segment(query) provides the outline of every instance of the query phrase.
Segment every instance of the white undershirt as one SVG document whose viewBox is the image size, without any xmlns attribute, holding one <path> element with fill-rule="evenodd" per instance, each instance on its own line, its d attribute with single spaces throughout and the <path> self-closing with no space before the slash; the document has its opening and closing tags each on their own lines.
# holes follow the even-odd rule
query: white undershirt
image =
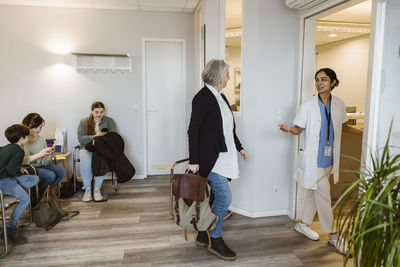
<svg viewBox="0 0 400 267">
<path fill-rule="evenodd" d="M 230 108 L 224 100 L 221 95 L 222 91 L 218 92 L 214 87 L 208 84 L 205 84 L 208 89 L 213 93 L 217 100 L 219 107 L 221 111 L 221 115 L 223 124 L 223 132 L 227 148 L 227 152 L 220 152 L 217 160 L 211 172 L 213 172 L 228 178 L 235 179 L 239 178 L 239 173 L 238 158 L 236 148 L 234 141 L 233 128 L 234 130 L 234 120 L 233 115 Z"/>
</svg>

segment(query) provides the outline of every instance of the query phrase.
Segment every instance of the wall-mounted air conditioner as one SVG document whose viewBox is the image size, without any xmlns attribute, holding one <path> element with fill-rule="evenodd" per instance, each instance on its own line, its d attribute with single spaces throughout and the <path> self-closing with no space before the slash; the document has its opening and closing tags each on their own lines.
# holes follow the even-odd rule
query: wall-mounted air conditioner
<svg viewBox="0 0 400 267">
<path fill-rule="evenodd" d="M 324 2 L 328 1 L 329 0 L 286 0 L 286 5 L 291 8 L 298 9 L 309 9 L 318 5 Z"/>
</svg>

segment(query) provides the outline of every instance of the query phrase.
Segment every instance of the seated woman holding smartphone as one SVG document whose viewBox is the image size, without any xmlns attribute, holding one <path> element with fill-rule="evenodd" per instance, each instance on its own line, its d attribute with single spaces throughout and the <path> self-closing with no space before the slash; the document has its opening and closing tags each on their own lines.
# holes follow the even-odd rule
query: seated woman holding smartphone
<svg viewBox="0 0 400 267">
<path fill-rule="evenodd" d="M 80 172 L 83 183 L 83 188 L 85 191 L 82 201 L 87 202 L 92 201 L 91 192 L 92 164 L 92 152 L 90 152 L 85 149 L 85 145 L 91 142 L 94 142 L 94 137 L 105 135 L 108 132 L 116 132 L 116 128 L 114 120 L 112 118 L 104 116 L 105 112 L 105 105 L 101 102 L 97 101 L 92 104 L 90 117 L 81 119 L 77 130 L 77 134 L 80 145 L 80 150 L 79 154 L 80 160 Z M 100 190 L 105 176 L 95 176 L 95 183 L 93 197 L 95 201 L 99 201 L 104 200 Z"/>
<path fill-rule="evenodd" d="M 30 132 L 28 137 L 28 141 L 23 147 L 25 154 L 23 164 L 29 164 L 35 167 L 37 171 L 37 175 L 41 178 L 39 184 L 40 197 L 49 184 L 53 189 L 66 175 L 66 171 L 63 167 L 50 163 L 54 155 L 54 146 L 48 148 L 45 140 L 40 134 L 41 131 L 45 124 L 44 120 L 39 114 L 35 113 L 29 113 L 23 120 L 22 124 L 28 127 Z"/>
</svg>

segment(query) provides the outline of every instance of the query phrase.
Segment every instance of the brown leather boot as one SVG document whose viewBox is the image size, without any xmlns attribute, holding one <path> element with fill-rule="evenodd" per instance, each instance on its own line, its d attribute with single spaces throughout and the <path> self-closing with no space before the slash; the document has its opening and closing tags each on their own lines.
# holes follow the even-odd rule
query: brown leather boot
<svg viewBox="0 0 400 267">
<path fill-rule="evenodd" d="M 13 227 L 11 228 L 7 227 L 7 236 L 9 240 L 10 240 L 13 245 L 19 245 L 23 244 L 27 242 L 27 238 L 22 236 L 17 233 L 17 227 Z"/>
<path fill-rule="evenodd" d="M 235 260 L 236 258 L 236 253 L 233 251 L 227 246 L 222 238 L 222 237 L 218 238 L 211 238 L 211 248 L 209 245 L 208 249 L 209 251 L 217 256 L 222 259 L 227 260 Z"/>
<path fill-rule="evenodd" d="M 208 241 L 208 236 L 206 231 L 199 231 L 196 239 L 196 244 L 200 246 L 208 246 L 209 240 Z"/>
</svg>

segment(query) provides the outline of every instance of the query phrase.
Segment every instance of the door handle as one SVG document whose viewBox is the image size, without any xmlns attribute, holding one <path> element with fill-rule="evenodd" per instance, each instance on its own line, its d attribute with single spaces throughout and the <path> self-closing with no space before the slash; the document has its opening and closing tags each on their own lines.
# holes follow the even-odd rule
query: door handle
<svg viewBox="0 0 400 267">
<path fill-rule="evenodd" d="M 148 109 L 147 112 L 158 112 L 158 110 L 154 110 Z"/>
</svg>

